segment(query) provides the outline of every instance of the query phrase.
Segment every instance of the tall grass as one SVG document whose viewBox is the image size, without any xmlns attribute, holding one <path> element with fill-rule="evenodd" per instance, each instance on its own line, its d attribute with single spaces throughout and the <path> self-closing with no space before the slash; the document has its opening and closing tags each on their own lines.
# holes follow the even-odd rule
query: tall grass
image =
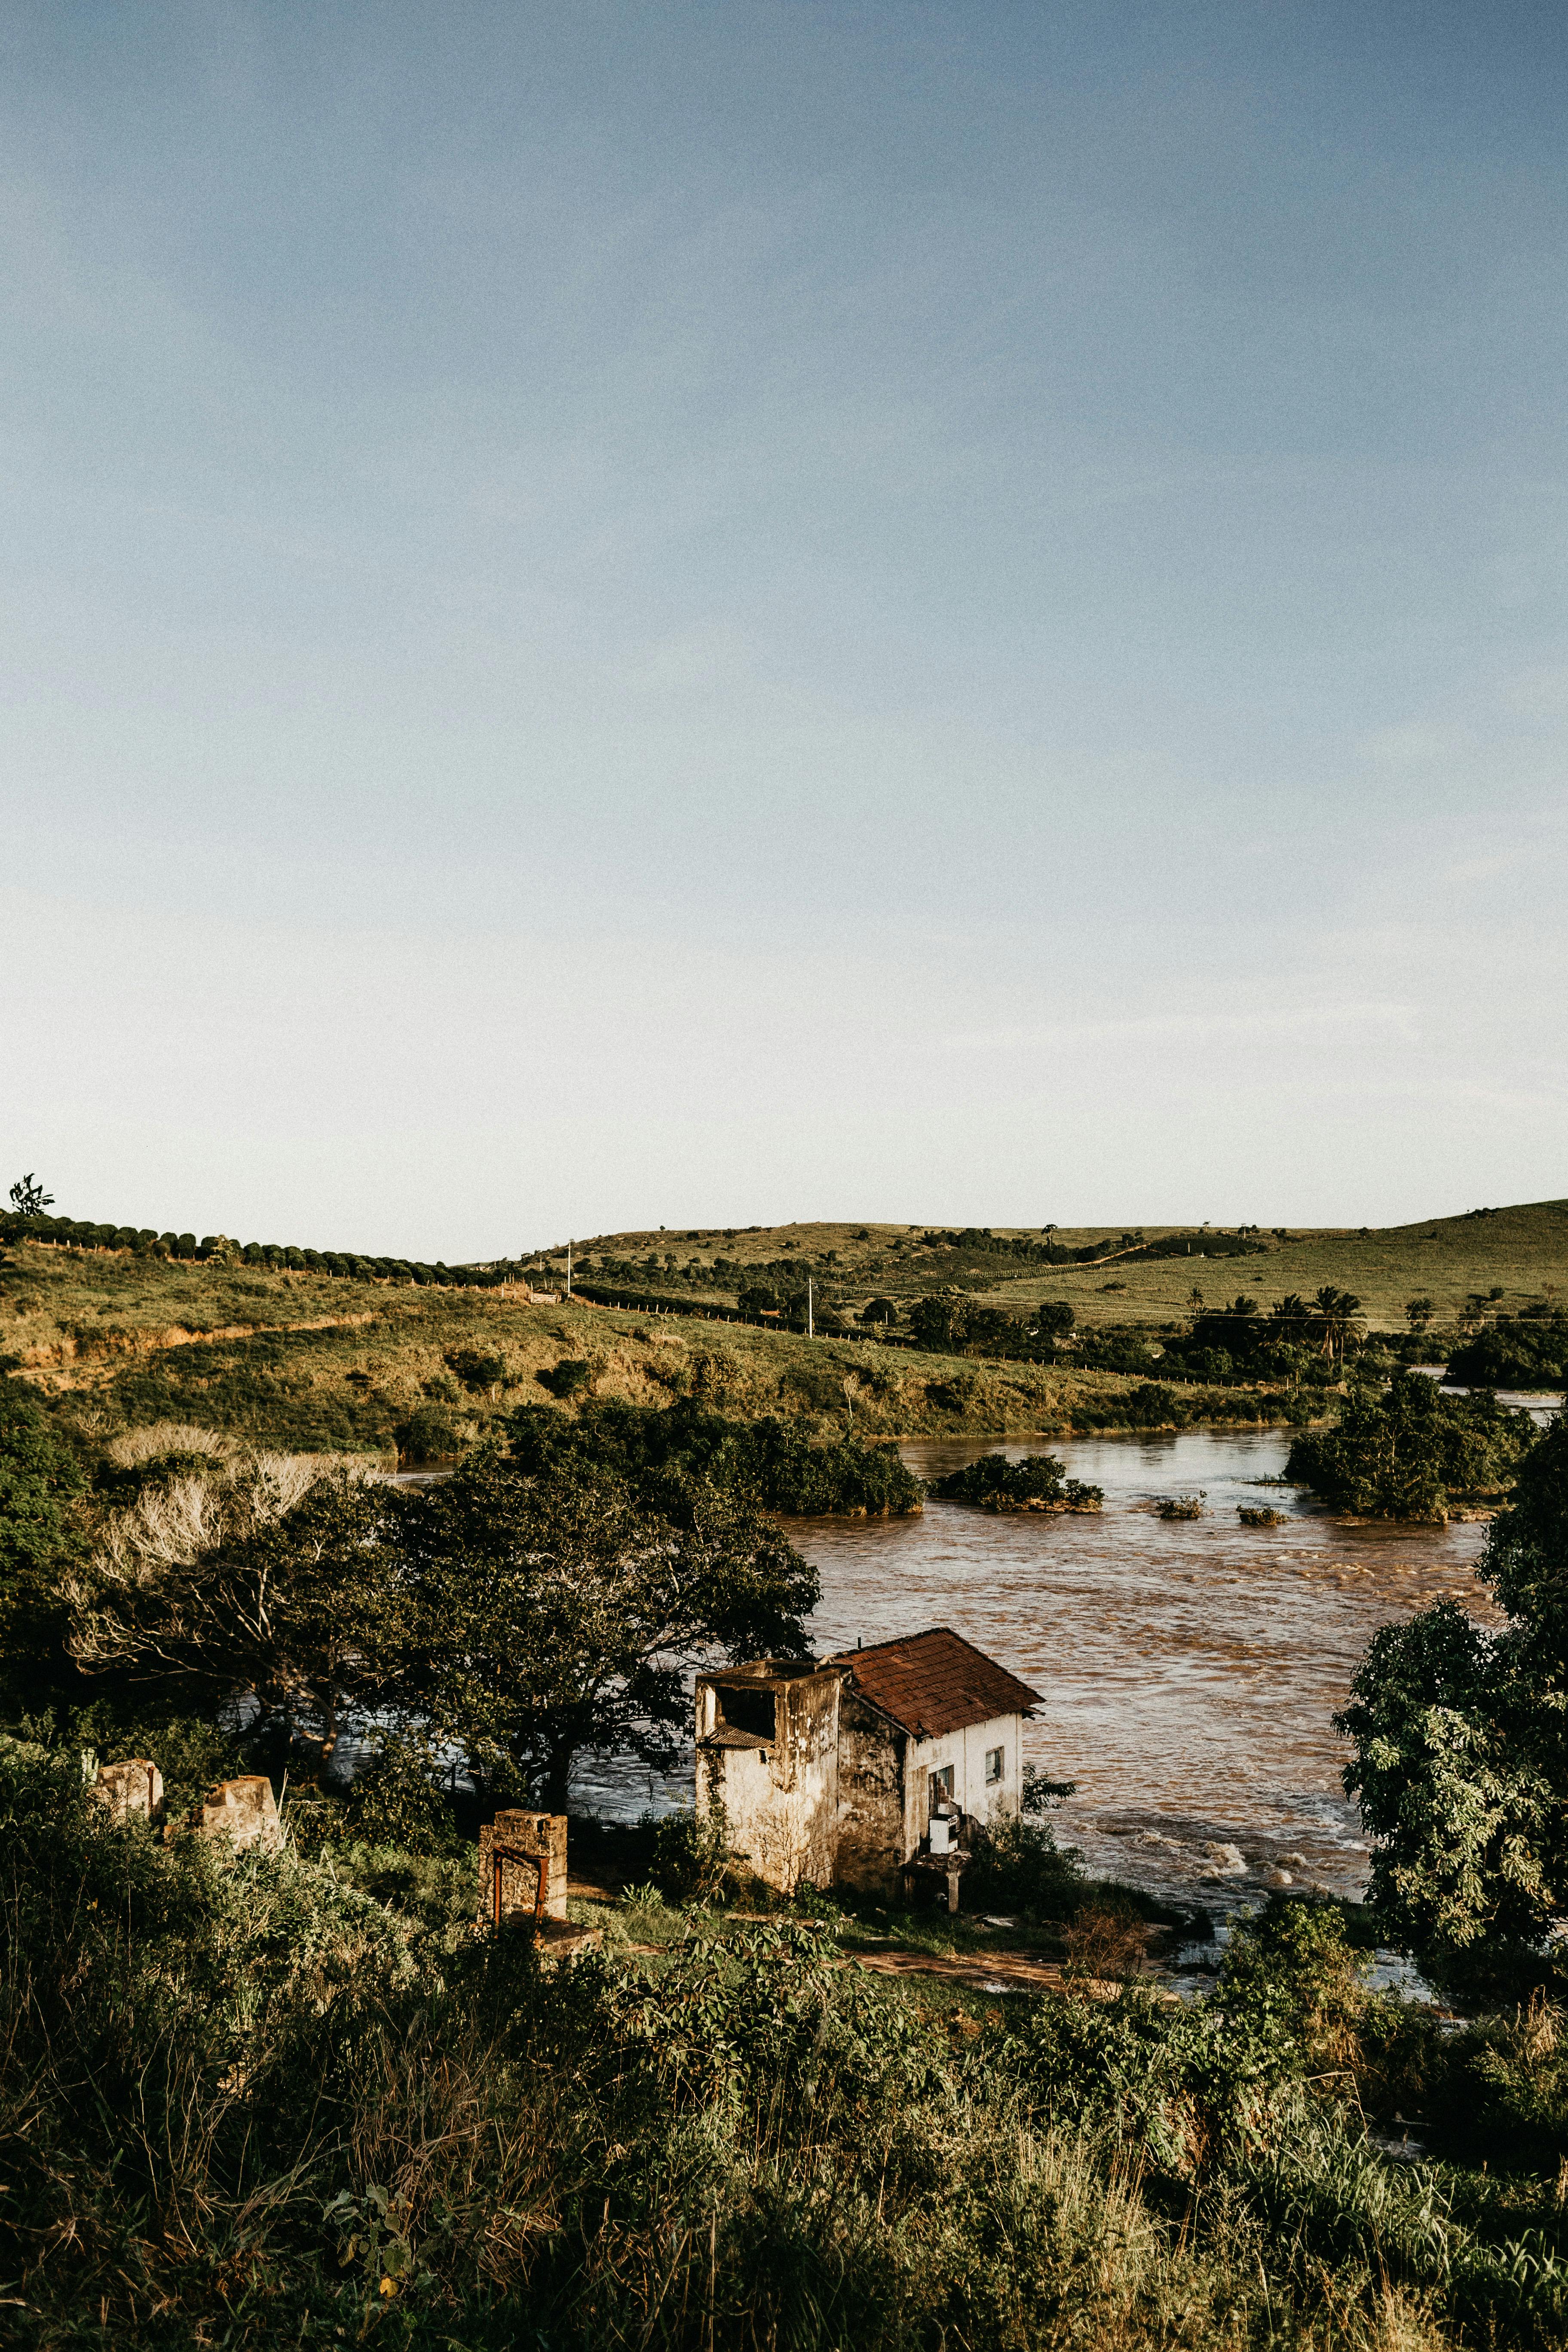
<svg viewBox="0 0 1568 2352">
<path fill-rule="evenodd" d="M 8 2333 L 29 2347 L 210 2346 L 638 2347 L 1023 2352 L 1023 2347 L 1403 2347 L 1561 2341 L 1563 2270 L 1553 2225 L 1432 2168 L 1393 2167 L 1368 2142 L 1352 2105 L 1310 2081 L 1260 2020 L 1142 2000 L 1051 2002 L 954 2027 L 848 1965 L 819 1926 L 801 1920 L 692 1938 L 656 1964 L 611 1954 L 547 1968 L 523 1933 L 484 1934 L 437 1901 L 401 1914 L 293 1853 L 231 1859 L 110 1822 L 84 1798 L 74 1759 L 15 1749 L 0 1760 L 0 2205 Z"/>
</svg>

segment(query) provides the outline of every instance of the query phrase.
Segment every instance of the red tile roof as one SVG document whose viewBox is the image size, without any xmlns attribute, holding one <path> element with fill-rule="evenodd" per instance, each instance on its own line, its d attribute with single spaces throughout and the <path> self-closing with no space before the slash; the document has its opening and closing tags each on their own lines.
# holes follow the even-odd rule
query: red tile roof
<svg viewBox="0 0 1568 2352">
<path fill-rule="evenodd" d="M 874 1704 L 907 1729 L 927 1738 L 963 1728 L 999 1717 L 1026 1712 L 1040 1703 L 1041 1696 L 947 1627 L 841 1654 L 822 1663 L 847 1669 L 852 1684 Z"/>
</svg>

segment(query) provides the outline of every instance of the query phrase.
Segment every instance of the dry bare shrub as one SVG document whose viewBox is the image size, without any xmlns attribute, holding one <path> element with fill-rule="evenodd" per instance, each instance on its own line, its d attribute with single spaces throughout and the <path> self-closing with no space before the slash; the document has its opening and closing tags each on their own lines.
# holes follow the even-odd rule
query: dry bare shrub
<svg viewBox="0 0 1568 2352">
<path fill-rule="evenodd" d="M 190 1424 L 162 1421 L 124 1432 L 110 1442 L 106 1449 L 109 1459 L 119 1467 L 131 1468 L 174 1455 L 204 1455 L 216 1461 L 229 1460 L 240 1450 L 237 1441 L 221 1433 Z"/>
<path fill-rule="evenodd" d="M 1063 1931 L 1068 1972 L 1076 1977 L 1114 1981 L 1139 1975 L 1145 1957 L 1147 1935 L 1146 1924 L 1129 1906 L 1110 1900 L 1085 1906 Z"/>
<path fill-rule="evenodd" d="M 251 1540 L 292 1514 L 314 1489 L 330 1480 L 362 1484 L 371 1474 L 364 1457 L 237 1450 L 213 1460 L 209 1470 L 184 1470 L 148 1484 L 133 1502 L 109 1516 L 92 1555 L 66 1582 L 64 1596 L 72 1614 L 69 1653 L 89 1670 L 129 1662 L 149 1651 L 148 1602 L 163 1602 L 165 1625 L 151 1645 L 154 1651 L 178 1643 L 196 1621 L 235 1602 L 233 1591 L 213 1589 L 191 1572 L 203 1564 L 237 1557 Z M 267 1595 L 258 1591 L 254 1606 L 266 1617 Z"/>
<path fill-rule="evenodd" d="M 289 1514 L 321 1480 L 337 1474 L 363 1475 L 363 1465 L 357 1457 L 258 1452 L 241 1454 L 227 1448 L 210 1471 L 187 1471 L 146 1487 L 133 1503 L 109 1517 L 93 1565 L 95 1574 L 114 1580 L 144 1580 L 167 1566 L 193 1564 L 202 1555 L 247 1538 Z"/>
</svg>

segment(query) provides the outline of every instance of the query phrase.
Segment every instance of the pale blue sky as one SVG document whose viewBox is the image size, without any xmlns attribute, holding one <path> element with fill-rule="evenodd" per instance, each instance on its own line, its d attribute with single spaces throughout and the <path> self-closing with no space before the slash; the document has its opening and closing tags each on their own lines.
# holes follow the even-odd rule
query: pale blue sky
<svg viewBox="0 0 1568 2352">
<path fill-rule="evenodd" d="M 593 1230 L 837 1215 L 1007 1221 L 1373 1222 L 1565 1192 L 1563 754 L 1568 751 L 1568 24 L 1557 6 L 363 6 L 54 5 L 0 15 L 0 914 L 7 939 L 0 1142 L 79 1215 L 458 1258 Z"/>
</svg>

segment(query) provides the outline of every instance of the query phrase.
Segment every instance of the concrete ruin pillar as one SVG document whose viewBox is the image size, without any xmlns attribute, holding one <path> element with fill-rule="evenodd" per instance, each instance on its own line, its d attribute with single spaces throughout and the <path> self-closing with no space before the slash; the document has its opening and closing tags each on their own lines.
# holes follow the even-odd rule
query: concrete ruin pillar
<svg viewBox="0 0 1568 2352">
<path fill-rule="evenodd" d="M 94 1785 L 94 1794 L 108 1806 L 113 1819 L 119 1822 L 136 1813 L 153 1822 L 162 1815 L 163 1801 L 163 1780 L 156 1764 L 147 1759 L 137 1758 L 99 1768 Z"/>
<path fill-rule="evenodd" d="M 237 1852 L 257 1845 L 268 1852 L 276 1851 L 282 1843 L 281 1823 L 269 1779 L 263 1775 L 239 1777 L 218 1785 L 204 1800 L 193 1822 L 199 1835 L 227 1838 Z"/>
<path fill-rule="evenodd" d="M 509 1809 L 497 1813 L 493 1822 L 480 1827 L 479 1842 L 479 1907 L 481 1916 L 493 1922 L 500 1916 L 520 1911 L 563 1923 L 567 1917 L 567 1816 Z M 542 1872 L 543 1902 L 539 1905 Z"/>
</svg>

